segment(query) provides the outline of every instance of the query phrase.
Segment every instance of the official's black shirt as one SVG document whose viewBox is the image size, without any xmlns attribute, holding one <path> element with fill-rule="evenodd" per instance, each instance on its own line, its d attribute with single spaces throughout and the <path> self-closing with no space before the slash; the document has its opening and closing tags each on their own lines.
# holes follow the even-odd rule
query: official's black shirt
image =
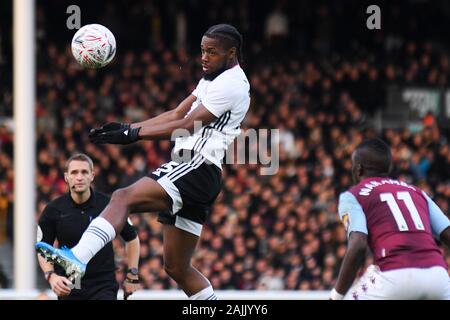
<svg viewBox="0 0 450 320">
<path fill-rule="evenodd" d="M 66 246 L 70 248 L 74 247 L 79 241 L 83 233 L 87 228 L 91 221 L 99 215 L 109 202 L 109 196 L 91 189 L 91 196 L 86 202 L 80 205 L 74 202 L 69 193 L 66 194 L 50 202 L 46 207 L 40 217 L 39 222 L 39 226 L 42 232 L 42 241 L 47 243 L 53 246 L 55 240 L 58 240 L 59 247 Z M 116 284 L 115 277 L 115 265 L 113 247 L 110 241 L 106 246 L 99 251 L 88 263 L 85 275 L 82 279 L 80 287 L 84 288 L 97 284 L 103 280 Z M 123 239 L 128 242 L 136 238 L 137 234 L 132 224 L 126 223 L 120 234 Z M 58 269 L 55 268 L 59 275 Z"/>
</svg>

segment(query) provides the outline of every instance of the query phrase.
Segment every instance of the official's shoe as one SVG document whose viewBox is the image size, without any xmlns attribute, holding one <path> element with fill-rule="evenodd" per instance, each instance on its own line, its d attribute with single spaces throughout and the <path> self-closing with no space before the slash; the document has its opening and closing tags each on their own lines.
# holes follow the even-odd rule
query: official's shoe
<svg viewBox="0 0 450 320">
<path fill-rule="evenodd" d="M 38 242 L 36 245 L 36 251 L 42 256 L 49 262 L 52 262 L 60 266 L 64 269 L 69 280 L 73 282 L 78 278 L 80 279 L 84 276 L 86 269 L 86 265 L 77 259 L 74 255 L 71 250 L 64 246 L 59 249 L 52 246 L 44 242 Z"/>
</svg>

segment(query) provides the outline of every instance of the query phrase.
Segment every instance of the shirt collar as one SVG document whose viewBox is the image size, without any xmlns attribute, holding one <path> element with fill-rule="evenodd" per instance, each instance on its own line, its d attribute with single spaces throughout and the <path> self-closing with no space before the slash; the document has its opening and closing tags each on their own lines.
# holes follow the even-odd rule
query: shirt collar
<svg viewBox="0 0 450 320">
<path fill-rule="evenodd" d="M 76 203 L 71 196 L 70 193 L 68 194 L 71 201 L 73 207 L 78 208 L 84 208 L 95 207 L 96 203 L 96 196 L 94 191 L 91 187 L 90 190 L 91 193 L 89 199 L 83 203 L 79 204 Z"/>
</svg>

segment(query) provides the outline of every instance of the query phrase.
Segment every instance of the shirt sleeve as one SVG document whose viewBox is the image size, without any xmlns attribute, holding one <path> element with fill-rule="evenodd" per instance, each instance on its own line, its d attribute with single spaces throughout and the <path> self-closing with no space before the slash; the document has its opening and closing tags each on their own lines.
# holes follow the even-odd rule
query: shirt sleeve
<svg viewBox="0 0 450 320">
<path fill-rule="evenodd" d="M 130 219 L 128 218 L 120 234 L 124 241 L 128 242 L 135 239 L 137 237 L 137 233 Z"/>
<path fill-rule="evenodd" d="M 434 236 L 438 239 L 440 238 L 440 234 L 448 227 L 450 226 L 450 221 L 449 219 L 442 211 L 438 206 L 426 193 L 422 191 L 423 194 L 428 204 L 429 213 L 431 228 Z"/>
<path fill-rule="evenodd" d="M 239 97 L 240 88 L 237 88 L 232 82 L 218 81 L 219 82 L 214 82 L 209 85 L 207 94 L 202 100 L 203 106 L 215 116 L 218 118 L 223 114 L 230 110 L 235 102 Z"/>
<path fill-rule="evenodd" d="M 202 84 L 203 79 L 201 80 L 200 80 L 196 87 L 192 92 L 191 94 L 195 96 L 196 97 L 198 97 L 198 93 L 201 82 Z"/>
<path fill-rule="evenodd" d="M 338 211 L 340 218 L 343 223 L 345 227 L 347 232 L 347 236 L 349 236 L 351 232 L 356 231 L 368 234 L 367 226 L 366 217 L 362 208 L 360 204 L 356 198 L 351 192 L 348 191 L 341 194 L 339 198 Z"/>
<path fill-rule="evenodd" d="M 55 241 L 56 237 L 56 224 L 55 209 L 47 205 L 41 215 L 38 222 L 37 239 L 38 243 L 40 241 L 53 245 Z"/>
</svg>

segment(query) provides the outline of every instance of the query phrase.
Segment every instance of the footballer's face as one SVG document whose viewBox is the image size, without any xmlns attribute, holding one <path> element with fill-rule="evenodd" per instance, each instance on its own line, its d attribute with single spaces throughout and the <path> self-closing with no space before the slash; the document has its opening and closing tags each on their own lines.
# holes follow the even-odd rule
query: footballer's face
<svg viewBox="0 0 450 320">
<path fill-rule="evenodd" d="M 204 74 L 205 80 L 211 80 L 221 73 L 227 69 L 231 67 L 231 63 L 235 60 L 236 54 L 236 48 L 234 47 L 227 49 L 221 44 L 220 40 L 212 38 L 205 36 L 203 36 L 201 43 L 201 61 L 202 67 Z"/>
<path fill-rule="evenodd" d="M 93 172 L 89 165 L 89 163 L 85 161 L 74 160 L 69 163 L 67 172 L 63 175 L 65 176 L 65 180 L 68 184 L 71 192 L 79 193 L 83 193 L 89 190 L 91 184 L 94 178 Z"/>
</svg>

